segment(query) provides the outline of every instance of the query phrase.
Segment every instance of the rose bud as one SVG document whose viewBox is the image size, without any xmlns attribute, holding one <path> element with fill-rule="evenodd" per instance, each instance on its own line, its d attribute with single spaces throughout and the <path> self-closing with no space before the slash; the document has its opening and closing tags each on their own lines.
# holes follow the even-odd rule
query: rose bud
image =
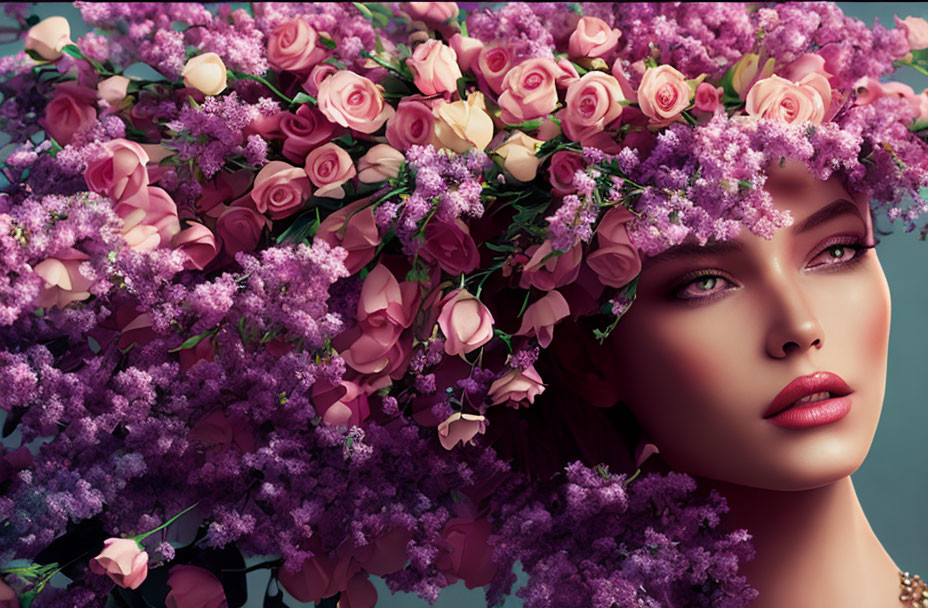
<svg viewBox="0 0 928 608">
<path fill-rule="evenodd" d="M 448 294 L 439 304 L 441 310 L 438 320 L 439 326 L 446 339 L 444 347 L 447 355 L 465 354 L 475 350 L 490 340 L 493 336 L 493 327 L 494 319 L 488 309 L 476 298 L 464 289 L 458 289 Z"/>
<path fill-rule="evenodd" d="M 128 84 L 130 80 L 124 76 L 119 75 L 115 75 L 98 83 L 97 90 L 99 98 L 112 108 L 117 108 L 126 96 Z"/>
<path fill-rule="evenodd" d="M 217 253 L 217 247 L 214 234 L 205 225 L 198 223 L 191 223 L 189 227 L 175 234 L 172 240 L 172 248 L 181 250 L 187 255 L 187 259 L 184 263 L 184 268 L 188 270 L 202 270 L 208 263 L 214 259 Z"/>
<path fill-rule="evenodd" d="M 54 61 L 62 57 L 62 48 L 71 43 L 70 36 L 70 27 L 66 18 L 59 16 L 52 16 L 41 21 L 35 25 L 28 31 L 24 43 L 24 49 L 34 51 L 43 58 L 49 61 Z"/>
<path fill-rule="evenodd" d="M 536 176 L 541 159 L 537 157 L 536 152 L 542 141 L 528 136 L 521 132 L 517 131 L 494 151 L 504 160 L 504 168 L 517 180 L 521 182 L 528 182 L 533 180 Z"/>
<path fill-rule="evenodd" d="M 138 588 L 146 578 L 148 570 L 148 553 L 143 551 L 135 540 L 126 538 L 110 538 L 104 541 L 104 549 L 99 555 L 89 561 L 89 566 L 91 571 L 96 574 L 106 574 L 118 587 L 133 589 Z"/>
<path fill-rule="evenodd" d="M 459 442 L 465 444 L 472 441 L 476 435 L 485 433 L 487 422 L 485 417 L 481 415 L 473 415 L 456 412 L 440 424 L 437 428 L 439 439 L 443 447 L 447 450 L 453 449 Z"/>
<path fill-rule="evenodd" d="M 492 383 L 489 389 L 488 397 L 493 405 L 505 402 L 512 407 L 518 408 L 520 402 L 527 400 L 530 404 L 534 404 L 534 398 L 546 389 L 540 376 L 532 365 L 525 370 L 514 369 Z"/>
<path fill-rule="evenodd" d="M 553 328 L 556 323 L 570 314 L 570 309 L 567 301 L 558 291 L 552 290 L 528 307 L 523 314 L 521 326 L 515 335 L 535 335 L 541 348 L 546 348 L 551 342 L 553 338 Z"/>
<path fill-rule="evenodd" d="M 425 96 L 454 93 L 457 89 L 457 80 L 463 76 L 458 65 L 455 50 L 437 40 L 431 39 L 417 47 L 410 58 L 406 60 L 406 64 L 414 74 L 414 84 Z"/>
<path fill-rule="evenodd" d="M 181 74 L 187 87 L 196 89 L 207 95 L 217 95 L 226 89 L 227 81 L 227 70 L 222 60 L 217 53 L 210 52 L 191 58 L 184 67 Z"/>
<path fill-rule="evenodd" d="M 377 144 L 358 160 L 358 180 L 363 183 L 376 183 L 397 177 L 405 158 L 401 152 L 386 144 Z"/>
</svg>

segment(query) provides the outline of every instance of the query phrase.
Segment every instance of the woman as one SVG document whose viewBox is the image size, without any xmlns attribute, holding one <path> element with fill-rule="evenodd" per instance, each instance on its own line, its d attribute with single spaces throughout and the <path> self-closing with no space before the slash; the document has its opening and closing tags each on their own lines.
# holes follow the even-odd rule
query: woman
<svg viewBox="0 0 928 608">
<path fill-rule="evenodd" d="M 813 178 L 801 164 L 770 168 L 766 187 L 779 210 L 789 210 L 794 222 L 767 240 L 745 232 L 733 241 L 702 247 L 685 244 L 643 261 L 636 301 L 612 334 L 616 381 L 621 397 L 660 452 L 646 469 L 668 468 L 693 475 L 701 485 L 717 489 L 729 502 L 728 527 L 749 529 L 758 556 L 743 569 L 759 596 L 754 606 L 898 606 L 899 570 L 872 530 L 858 500 L 850 476 L 865 459 L 877 427 L 884 394 L 890 321 L 890 293 L 874 246 L 874 230 L 866 200 L 851 195 L 836 176 L 823 183 Z"/>
</svg>

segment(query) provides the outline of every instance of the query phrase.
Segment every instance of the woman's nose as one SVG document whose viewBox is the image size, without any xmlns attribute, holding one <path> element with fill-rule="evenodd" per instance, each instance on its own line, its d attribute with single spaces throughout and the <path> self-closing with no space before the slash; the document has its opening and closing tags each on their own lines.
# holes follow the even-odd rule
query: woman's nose
<svg viewBox="0 0 928 608">
<path fill-rule="evenodd" d="M 782 359 L 794 352 L 802 353 L 813 347 L 820 349 L 824 344 L 824 330 L 818 318 L 811 307 L 807 296 L 796 281 L 778 281 L 771 290 L 769 304 L 771 312 L 766 341 L 766 350 L 771 357 Z"/>
</svg>

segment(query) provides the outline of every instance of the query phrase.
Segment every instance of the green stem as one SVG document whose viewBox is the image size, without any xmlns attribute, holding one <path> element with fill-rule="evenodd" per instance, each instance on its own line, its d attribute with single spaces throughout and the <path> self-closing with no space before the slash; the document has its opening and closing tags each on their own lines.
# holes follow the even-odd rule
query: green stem
<svg viewBox="0 0 928 608">
<path fill-rule="evenodd" d="M 144 539 L 152 534 L 165 528 L 172 523 L 177 519 L 183 515 L 197 506 L 200 502 L 197 502 L 182 511 L 176 515 L 160 526 L 150 531 L 140 535 L 133 537 L 133 539 L 138 543 Z"/>
<path fill-rule="evenodd" d="M 279 90 L 262 77 L 245 73 L 233 72 L 229 69 L 228 73 L 229 77 L 239 79 L 248 79 L 256 81 L 265 85 L 275 94 L 290 105 L 294 101 Z"/>
</svg>

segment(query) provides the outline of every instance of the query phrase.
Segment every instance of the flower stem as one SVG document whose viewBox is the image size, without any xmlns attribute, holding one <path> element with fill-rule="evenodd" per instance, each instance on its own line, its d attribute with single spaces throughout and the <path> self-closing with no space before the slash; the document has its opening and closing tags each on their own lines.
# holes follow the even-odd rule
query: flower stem
<svg viewBox="0 0 928 608">
<path fill-rule="evenodd" d="M 132 537 L 138 544 L 144 539 L 150 535 L 165 528 L 181 516 L 196 507 L 200 503 L 197 502 L 182 511 L 160 526 L 145 533 Z"/>
</svg>

